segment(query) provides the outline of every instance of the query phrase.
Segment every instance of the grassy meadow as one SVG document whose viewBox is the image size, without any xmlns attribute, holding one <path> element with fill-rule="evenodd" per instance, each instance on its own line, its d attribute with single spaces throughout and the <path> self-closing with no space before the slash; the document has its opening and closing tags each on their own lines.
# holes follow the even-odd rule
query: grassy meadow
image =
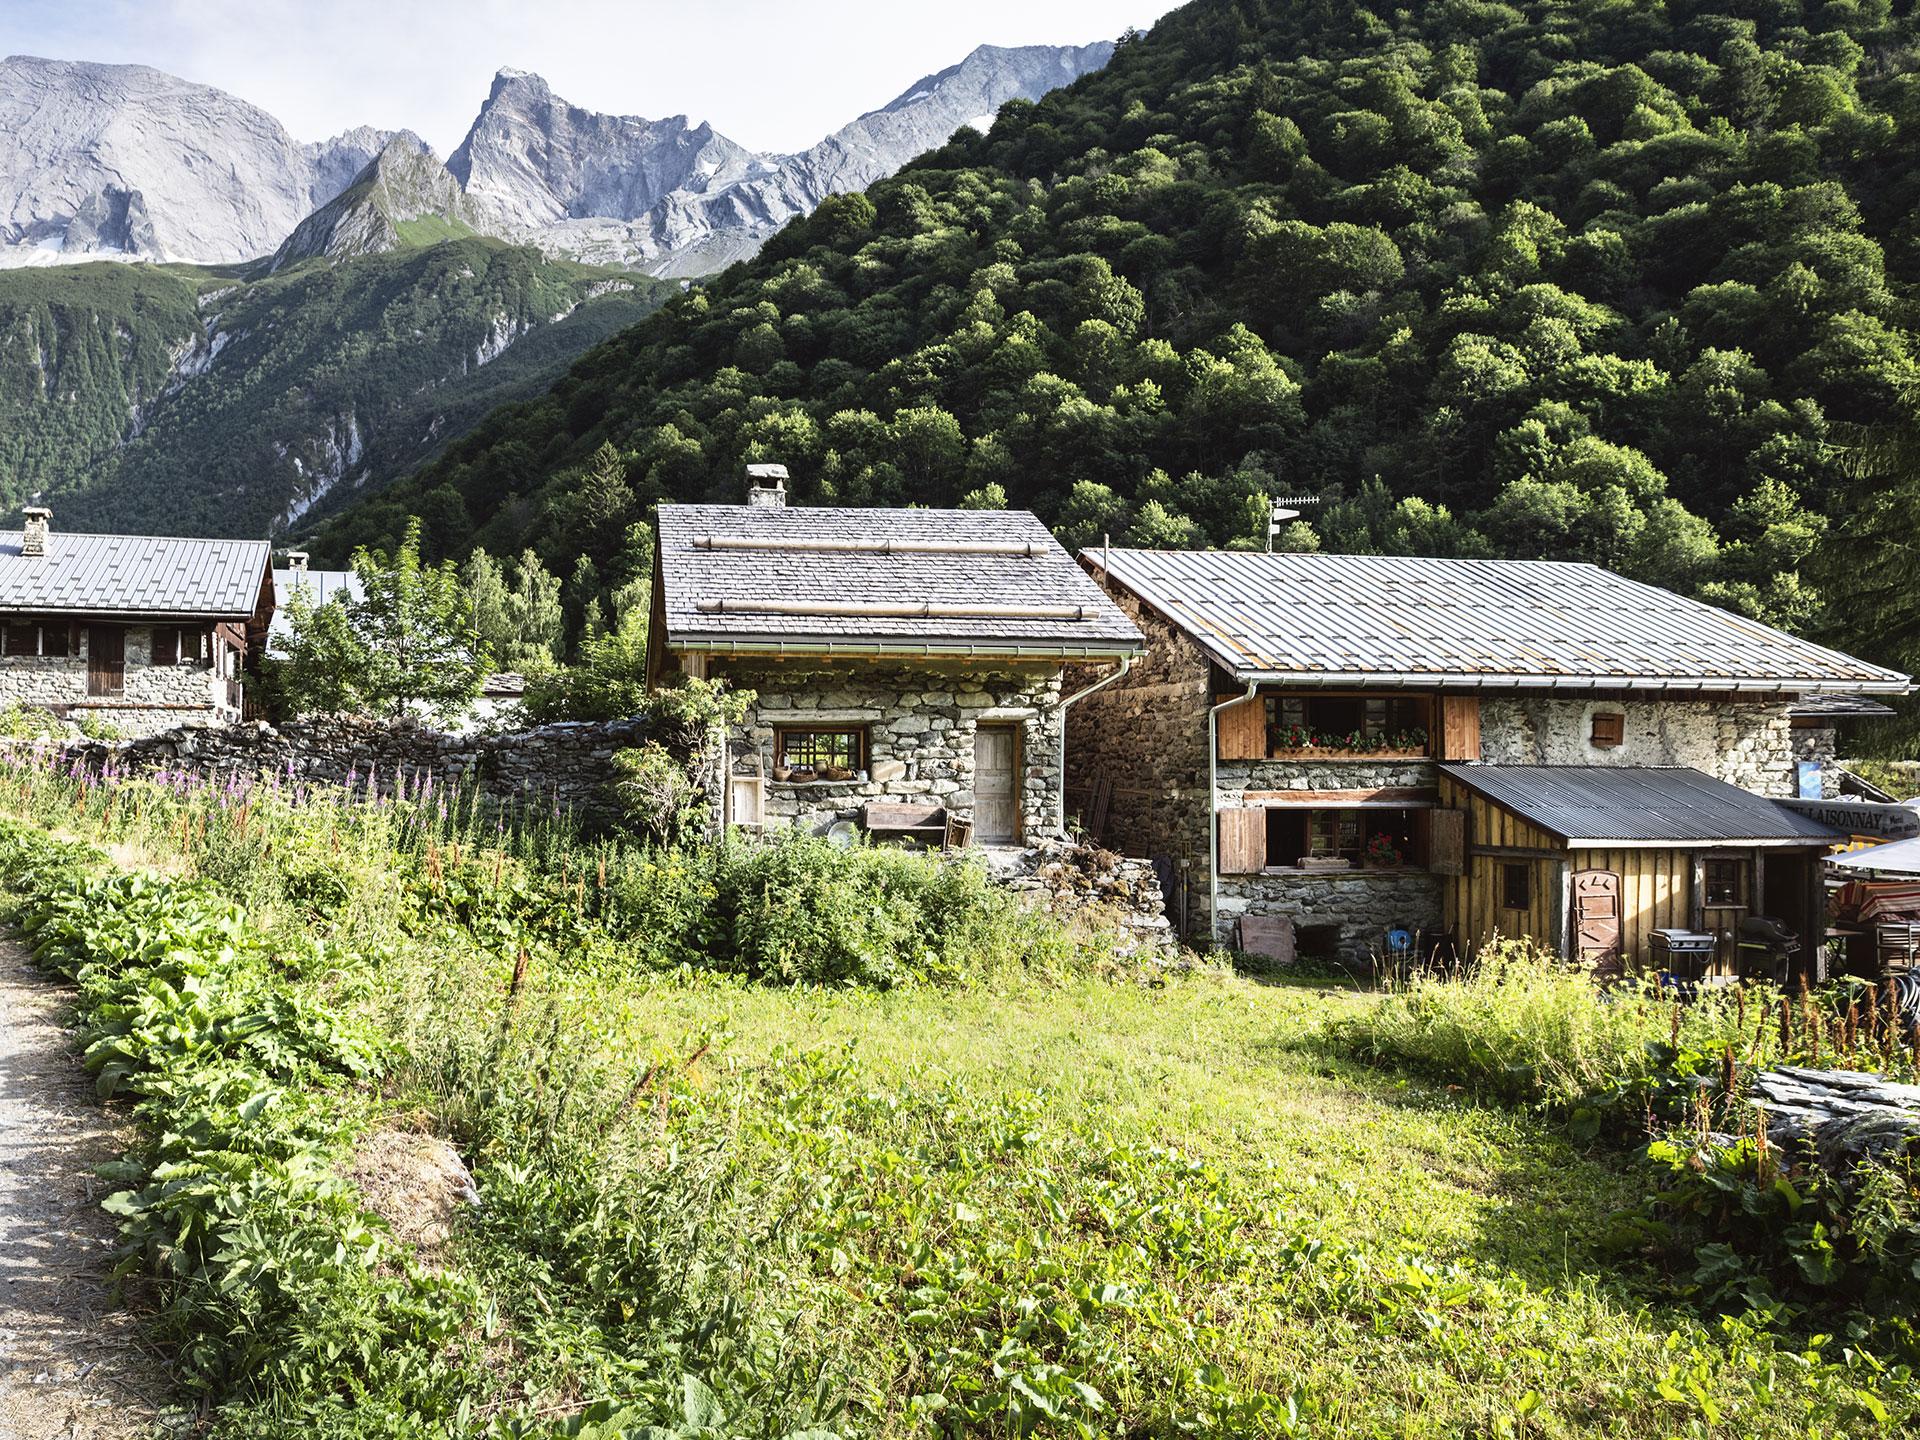
<svg viewBox="0 0 1920 1440">
<path fill-rule="evenodd" d="M 220 1436 L 835 1436 L 839 1435 L 1854 1436 L 1920 1424 L 1908 1316 L 1862 1292 L 1843 1303 L 1752 1286 L 1737 1304 L 1697 1283 L 1696 1229 L 1653 1204 L 1653 1174 L 1613 1132 L 1570 1125 L 1559 1083 L 1488 1085 L 1526 1060 L 1491 1039 L 1512 1013 L 1478 996 L 1442 1044 L 1433 993 L 1372 994 L 1119 957 L 1095 924 L 1068 932 L 920 859 L 794 846 L 720 859 L 582 842 L 551 816 L 508 827 L 430 790 L 375 804 L 296 788 L 80 776 L 25 760 L 0 773 L 0 875 L 14 919 L 46 964 L 75 978 L 88 1063 L 142 1125 L 120 1181 L 127 1268 L 183 1389 Z M 444 1137 L 470 1169 L 480 1203 L 456 1203 L 445 1243 L 411 1249 L 343 1178 L 393 1134 Z M 1667 1037 L 1665 1006 L 1594 1020 L 1571 995 L 1550 1003 L 1611 1038 L 1595 1070 L 1644 1105 L 1647 1088 L 1615 1061 Z"/>
</svg>

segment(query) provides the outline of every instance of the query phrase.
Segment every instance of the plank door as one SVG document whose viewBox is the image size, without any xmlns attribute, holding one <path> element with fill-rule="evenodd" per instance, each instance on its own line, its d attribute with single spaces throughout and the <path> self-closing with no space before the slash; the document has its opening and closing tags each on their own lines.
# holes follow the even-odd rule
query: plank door
<svg viewBox="0 0 1920 1440">
<path fill-rule="evenodd" d="M 97 624 L 89 627 L 87 652 L 88 693 L 90 697 L 116 697 L 124 695 L 125 659 L 123 627 Z"/>
<path fill-rule="evenodd" d="M 974 840 L 986 844 L 1010 844 L 1020 839 L 1019 727 L 1009 724 L 982 724 L 976 728 L 974 744 Z"/>
<path fill-rule="evenodd" d="M 1572 876 L 1575 952 L 1578 958 L 1594 963 L 1601 970 L 1618 972 L 1621 961 L 1622 922 L 1621 879 L 1616 872 L 1605 870 L 1581 870 Z"/>
</svg>

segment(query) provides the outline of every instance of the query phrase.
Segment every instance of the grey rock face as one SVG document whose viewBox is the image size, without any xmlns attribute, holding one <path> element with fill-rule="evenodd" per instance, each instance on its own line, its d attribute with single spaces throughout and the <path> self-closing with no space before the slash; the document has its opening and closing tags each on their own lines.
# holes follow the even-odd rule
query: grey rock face
<svg viewBox="0 0 1920 1440">
<path fill-rule="evenodd" d="M 474 206 L 449 170 L 418 137 L 404 130 L 390 139 L 375 159 L 362 170 L 349 187 L 303 221 L 274 255 L 269 268 L 276 271 L 299 260 L 323 256 L 334 259 L 392 251 L 403 243 L 400 226 L 425 219 L 440 222 L 435 231 L 461 232 L 474 230 Z"/>
<path fill-rule="evenodd" d="M 113 256 L 223 263 L 270 253 L 306 214 L 336 194 L 382 147 L 385 134 L 360 130 L 317 145 L 300 145 L 268 114 L 218 90 L 143 67 L 57 61 L 15 56 L 0 62 L 0 264 L 28 264 Z"/>
<path fill-rule="evenodd" d="M 1106 42 L 1082 47 L 980 47 L 957 65 L 923 79 L 883 108 L 867 113 L 796 156 L 755 155 L 682 116 L 659 121 L 597 115 L 560 101 L 538 77 L 503 70 L 470 134 L 449 163 L 488 225 L 553 253 L 598 263 L 631 265 L 665 277 L 707 274 L 751 255 L 786 222 L 809 212 L 829 195 L 863 189 L 970 125 L 985 130 L 1008 99 L 1035 99 L 1108 63 L 1114 47 Z"/>
</svg>

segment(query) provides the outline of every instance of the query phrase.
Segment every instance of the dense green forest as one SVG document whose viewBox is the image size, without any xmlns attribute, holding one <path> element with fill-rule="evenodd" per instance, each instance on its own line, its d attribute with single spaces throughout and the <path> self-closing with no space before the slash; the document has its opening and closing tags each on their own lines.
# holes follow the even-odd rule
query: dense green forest
<svg viewBox="0 0 1920 1440">
<path fill-rule="evenodd" d="M 563 575 L 583 553 L 601 563 L 654 499 L 732 498 L 744 460 L 785 460 L 803 501 L 1029 505 L 1075 542 L 1099 536 L 1156 545 L 1261 543 L 1267 493 L 1311 492 L 1326 502 L 1283 543 L 1353 549 L 1587 558 L 1899 661 L 1873 608 L 1845 604 L 1845 563 L 1888 527 L 1879 482 L 1851 478 L 1859 430 L 1911 409 L 1920 85 L 1912 9 L 1878 0 L 1545 0 L 1371 8 L 1345 0 L 1198 0 L 1123 45 L 1108 69 L 955 140 L 864 195 L 835 198 L 764 251 L 585 357 L 547 397 L 499 412 L 421 473 L 324 530 L 324 551 L 391 539 L 418 512 L 439 552 L 538 550 Z M 574 494 L 591 454 L 611 442 L 625 483 Z"/>
<path fill-rule="evenodd" d="M 260 279 L 241 271 L 103 264 L 0 272 L 0 503 L 43 490 L 65 523 L 79 528 L 260 536 L 278 521 L 324 510 L 417 466 L 500 404 L 543 392 L 581 352 L 638 321 L 672 288 L 650 279 L 548 260 L 534 250 L 469 239 L 340 262 L 318 260 Z"/>
</svg>

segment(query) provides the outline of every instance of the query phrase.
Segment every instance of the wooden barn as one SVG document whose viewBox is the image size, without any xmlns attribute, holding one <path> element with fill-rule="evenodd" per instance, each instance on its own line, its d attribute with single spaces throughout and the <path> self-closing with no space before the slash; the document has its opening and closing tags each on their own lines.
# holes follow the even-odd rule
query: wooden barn
<svg viewBox="0 0 1920 1440">
<path fill-rule="evenodd" d="M 1653 936 L 1663 930 L 1713 937 L 1705 974 L 1737 973 L 1744 922 L 1755 916 L 1772 917 L 1803 943 L 1798 954 L 1811 966 L 1826 925 L 1821 861 L 1841 832 L 1779 803 L 1689 768 L 1448 764 L 1440 767 L 1435 868 L 1445 875 L 1443 901 L 1447 927 L 1469 954 L 1497 935 L 1534 937 L 1565 956 L 1589 959 L 1605 970 L 1658 964 Z"/>
</svg>

